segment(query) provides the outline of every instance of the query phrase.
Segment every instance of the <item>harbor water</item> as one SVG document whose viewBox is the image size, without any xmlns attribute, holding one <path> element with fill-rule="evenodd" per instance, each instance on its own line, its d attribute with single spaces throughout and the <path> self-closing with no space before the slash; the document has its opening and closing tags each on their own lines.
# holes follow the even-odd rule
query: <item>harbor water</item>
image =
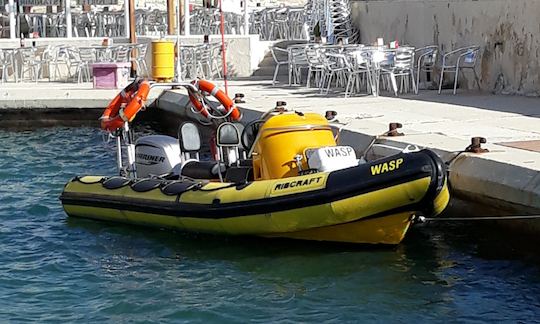
<svg viewBox="0 0 540 324">
<path fill-rule="evenodd" d="M 65 183 L 73 176 L 84 174 L 113 175 L 116 171 L 114 143 L 104 141 L 100 131 L 93 128 L 73 128 L 64 127 L 16 131 L 0 130 L 0 322 L 179 322 L 212 323 L 279 322 L 463 322 L 536 322 L 540 314 L 540 258 L 534 243 L 492 227 L 466 223 L 441 223 L 416 226 L 398 247 L 374 247 L 253 238 L 236 238 L 184 233 L 68 218 L 65 214 L 58 198 Z"/>
</svg>

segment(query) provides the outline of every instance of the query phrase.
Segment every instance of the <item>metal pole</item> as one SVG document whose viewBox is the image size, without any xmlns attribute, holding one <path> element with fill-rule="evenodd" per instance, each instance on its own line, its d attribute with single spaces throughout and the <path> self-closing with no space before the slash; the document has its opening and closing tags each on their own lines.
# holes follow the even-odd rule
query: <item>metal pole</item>
<svg viewBox="0 0 540 324">
<path fill-rule="evenodd" d="M 167 35 L 173 35 L 175 31 L 175 22 L 176 24 L 175 14 L 176 10 L 175 9 L 175 1 L 173 0 L 167 0 Z"/>
<path fill-rule="evenodd" d="M 135 26 L 135 0 L 129 0 L 129 22 L 130 28 L 129 39 L 130 43 L 135 44 L 137 43 L 136 33 Z M 131 75 L 136 77 L 138 75 L 137 66 L 133 60 L 132 64 L 131 65 Z M 132 56 L 130 57 L 135 58 L 136 53 L 134 51 L 130 51 Z"/>
<path fill-rule="evenodd" d="M 123 165 L 122 160 L 122 145 L 121 138 L 120 134 L 117 134 L 116 138 L 117 152 L 116 157 L 117 155 L 117 164 L 119 175 L 122 176 Z"/>
<path fill-rule="evenodd" d="M 243 0 L 244 8 L 244 35 L 249 35 L 249 22 L 248 5 L 248 0 Z"/>
<path fill-rule="evenodd" d="M 182 77 L 181 65 L 180 40 L 180 31 L 181 9 L 181 5 L 180 1 L 182 0 L 177 0 L 176 3 L 177 22 L 176 25 L 176 78 L 176 82 L 181 81 Z"/>
<path fill-rule="evenodd" d="M 69 0 L 65 0 L 65 6 L 64 11 L 65 9 L 66 27 L 66 37 L 68 38 L 72 38 L 72 28 L 71 9 L 71 1 Z"/>
<path fill-rule="evenodd" d="M 226 50 L 224 32 L 225 34 L 224 27 L 224 14 L 222 8 L 222 0 L 219 0 L 220 20 L 220 29 L 221 37 L 222 45 L 221 43 L 222 57 L 222 64 L 224 83 L 225 88 L 225 92 L 228 96 L 228 86 L 227 71 L 226 54 Z"/>
<path fill-rule="evenodd" d="M 123 126 L 123 134 L 124 141 L 126 145 L 127 150 L 128 168 L 127 173 L 133 178 L 137 178 L 137 175 L 135 163 L 135 145 L 133 142 L 132 134 L 128 122 L 125 122 Z"/>
<path fill-rule="evenodd" d="M 15 39 L 17 38 L 16 31 L 16 20 L 15 16 L 16 6 L 14 0 L 9 0 L 8 5 L 9 3 L 9 19 L 10 35 L 10 39 Z"/>
<path fill-rule="evenodd" d="M 184 0 L 184 34 L 185 36 L 189 36 L 190 34 L 190 0 Z"/>
<path fill-rule="evenodd" d="M 129 22 L 130 28 L 129 39 L 130 43 L 136 43 L 137 41 L 136 37 L 135 22 L 135 0 L 127 0 L 129 3 Z"/>
<path fill-rule="evenodd" d="M 124 0 L 124 14 L 125 20 L 124 18 L 125 23 L 124 30 L 126 39 L 128 37 L 130 37 L 130 33 L 131 21 L 132 17 L 130 15 L 129 4 L 129 0 Z"/>
</svg>

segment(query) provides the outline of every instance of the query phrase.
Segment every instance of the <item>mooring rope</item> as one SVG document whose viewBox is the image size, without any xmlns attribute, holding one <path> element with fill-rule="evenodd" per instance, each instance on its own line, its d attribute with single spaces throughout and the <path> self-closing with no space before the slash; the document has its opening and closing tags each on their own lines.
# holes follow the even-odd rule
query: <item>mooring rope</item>
<svg viewBox="0 0 540 324">
<path fill-rule="evenodd" d="M 472 221 L 495 220 L 517 220 L 536 219 L 540 219 L 540 215 L 504 215 L 502 216 L 489 216 L 467 217 L 452 217 L 444 218 L 446 217 L 436 218 L 431 218 L 420 216 L 418 216 L 418 221 L 422 222 L 435 221 Z"/>
</svg>

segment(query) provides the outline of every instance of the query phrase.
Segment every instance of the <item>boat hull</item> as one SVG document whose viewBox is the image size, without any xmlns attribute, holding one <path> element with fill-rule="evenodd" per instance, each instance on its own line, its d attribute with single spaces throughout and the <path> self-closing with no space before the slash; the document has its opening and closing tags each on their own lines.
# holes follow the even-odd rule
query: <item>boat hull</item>
<svg viewBox="0 0 540 324">
<path fill-rule="evenodd" d="M 125 181 L 119 185 L 107 186 L 112 178 L 100 177 L 89 177 L 75 178 L 67 184 L 61 197 L 66 213 L 71 216 L 180 230 L 235 235 L 251 235 L 340 242 L 397 244 L 402 240 L 410 225 L 414 215 L 420 212 L 432 216 L 441 212 L 448 202 L 449 197 L 443 164 L 432 152 L 423 151 L 416 153 L 403 154 L 356 167 L 327 173 L 318 173 L 295 177 L 238 184 L 207 182 L 194 182 L 191 188 L 187 182 L 150 179 Z M 391 161 L 401 161 L 400 166 L 390 170 Z"/>
</svg>

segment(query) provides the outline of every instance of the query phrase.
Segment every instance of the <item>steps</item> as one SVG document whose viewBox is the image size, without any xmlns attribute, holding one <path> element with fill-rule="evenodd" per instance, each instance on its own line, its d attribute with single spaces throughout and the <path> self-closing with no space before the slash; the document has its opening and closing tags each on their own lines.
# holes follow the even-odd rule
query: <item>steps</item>
<svg viewBox="0 0 540 324">
<path fill-rule="evenodd" d="M 272 80 L 275 70 L 276 64 L 271 52 L 270 47 L 265 55 L 263 59 L 259 64 L 257 69 L 251 75 L 261 79 Z M 296 44 L 305 43 L 305 41 L 299 40 L 285 40 L 273 42 L 273 45 L 284 49 L 291 45 Z M 278 81 L 284 82 L 288 82 L 288 68 L 286 64 L 280 66 L 277 78 Z M 276 52 L 279 61 L 287 61 L 288 59 L 286 53 Z"/>
</svg>

